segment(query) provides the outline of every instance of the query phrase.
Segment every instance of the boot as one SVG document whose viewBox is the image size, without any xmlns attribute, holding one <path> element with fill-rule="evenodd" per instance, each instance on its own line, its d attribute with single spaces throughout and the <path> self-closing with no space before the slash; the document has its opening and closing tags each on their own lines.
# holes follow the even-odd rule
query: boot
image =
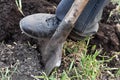
<svg viewBox="0 0 120 80">
<path fill-rule="evenodd" d="M 58 26 L 60 22 L 55 16 L 54 14 L 45 14 L 41 13 L 39 14 L 35 14 L 28 16 L 24 18 L 20 21 L 20 28 L 22 31 L 24 33 L 30 37 L 37 39 L 50 39 L 53 34 Z"/>
</svg>

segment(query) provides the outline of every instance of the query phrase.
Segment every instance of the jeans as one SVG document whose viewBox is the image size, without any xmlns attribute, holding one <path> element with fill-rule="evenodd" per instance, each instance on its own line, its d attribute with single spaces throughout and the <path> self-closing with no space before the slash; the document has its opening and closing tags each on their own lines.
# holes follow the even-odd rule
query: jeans
<svg viewBox="0 0 120 80">
<path fill-rule="evenodd" d="M 80 34 L 86 35 L 90 35 L 97 32 L 98 28 L 98 22 L 100 21 L 102 14 L 103 9 L 105 6 L 110 0 L 89 0 L 89 1 L 82 13 L 79 17 L 75 24 L 75 26 L 73 30 L 76 32 L 78 32 Z M 56 15 L 58 19 L 62 21 L 62 19 L 63 19 L 70 8 L 72 4 L 74 1 L 75 0 L 61 0 L 61 1 L 58 6 L 56 11 Z"/>
</svg>

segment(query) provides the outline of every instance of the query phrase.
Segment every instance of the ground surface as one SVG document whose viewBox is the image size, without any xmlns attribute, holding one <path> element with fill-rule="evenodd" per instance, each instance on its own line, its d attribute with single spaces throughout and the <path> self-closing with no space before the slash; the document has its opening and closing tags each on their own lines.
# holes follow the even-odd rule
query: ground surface
<svg viewBox="0 0 120 80">
<path fill-rule="evenodd" d="M 31 75 L 40 75 L 40 67 L 39 60 L 38 56 L 40 56 L 39 51 L 38 53 L 35 43 L 36 45 L 37 41 L 26 36 L 27 35 L 22 34 L 20 29 L 19 26 L 19 22 L 21 18 L 23 18 L 22 14 L 19 12 L 15 3 L 15 0 L 0 0 L 0 42 L 1 40 L 0 49 L 0 68 L 2 68 L 6 66 L 8 66 L 16 64 L 17 61 L 18 63 L 18 71 L 19 73 L 13 75 L 13 80 L 34 80 Z M 100 28 L 98 32 L 91 41 L 90 44 L 96 44 L 98 49 L 100 49 L 102 48 L 104 52 L 106 52 L 108 53 L 104 55 L 110 56 L 114 55 L 113 52 L 120 51 L 120 34 L 118 30 L 116 29 L 120 27 L 120 26 L 117 26 L 116 28 L 116 22 L 112 21 L 108 22 L 107 21 L 110 11 L 116 6 L 112 5 L 111 6 L 107 6 L 104 11 L 103 18 L 101 22 L 100 23 Z M 29 15 L 35 13 L 54 13 L 55 11 L 57 3 L 61 0 L 23 0 L 23 11 L 26 17 L 26 15 Z M 120 67 L 120 61 L 118 60 L 119 59 L 120 59 L 120 56 L 117 57 L 119 58 L 117 59 L 113 59 L 108 65 L 111 67 Z M 29 42 L 29 46 L 28 44 Z M 103 80 L 105 80 L 104 78 Z"/>
</svg>

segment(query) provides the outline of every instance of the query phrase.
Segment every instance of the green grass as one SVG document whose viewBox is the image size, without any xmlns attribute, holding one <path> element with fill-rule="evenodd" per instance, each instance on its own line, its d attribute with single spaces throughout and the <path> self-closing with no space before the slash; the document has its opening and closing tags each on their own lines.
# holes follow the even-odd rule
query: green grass
<svg viewBox="0 0 120 80">
<path fill-rule="evenodd" d="M 117 77 L 120 77 L 120 68 L 119 68 L 116 74 Z"/>
<path fill-rule="evenodd" d="M 17 65 L 19 64 L 15 64 L 15 65 L 8 67 L 0 68 L 0 80 L 12 80 L 12 76 L 17 70 Z"/>
</svg>

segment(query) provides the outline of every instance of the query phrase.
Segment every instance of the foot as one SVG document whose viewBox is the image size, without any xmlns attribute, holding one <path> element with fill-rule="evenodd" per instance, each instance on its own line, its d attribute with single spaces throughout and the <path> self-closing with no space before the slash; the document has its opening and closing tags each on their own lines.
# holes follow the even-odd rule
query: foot
<svg viewBox="0 0 120 80">
<path fill-rule="evenodd" d="M 83 33 L 79 32 L 74 29 L 72 30 L 69 36 L 69 38 L 75 41 L 77 41 L 83 39 L 87 36 L 91 36 L 95 34 L 96 33 L 97 33 L 99 26 L 99 24 L 98 23 L 94 23 L 96 24 L 89 26 L 91 27 L 87 27 Z"/>
<path fill-rule="evenodd" d="M 41 38 L 45 39 L 50 38 L 52 36 L 59 24 L 59 22 L 55 16 L 54 14 L 46 14 L 41 13 L 39 14 L 35 14 L 28 16 L 24 18 L 20 21 L 20 27 L 23 33 L 24 33 L 30 37 L 37 39 L 40 39 L 38 38 L 43 39 Z"/>
</svg>

